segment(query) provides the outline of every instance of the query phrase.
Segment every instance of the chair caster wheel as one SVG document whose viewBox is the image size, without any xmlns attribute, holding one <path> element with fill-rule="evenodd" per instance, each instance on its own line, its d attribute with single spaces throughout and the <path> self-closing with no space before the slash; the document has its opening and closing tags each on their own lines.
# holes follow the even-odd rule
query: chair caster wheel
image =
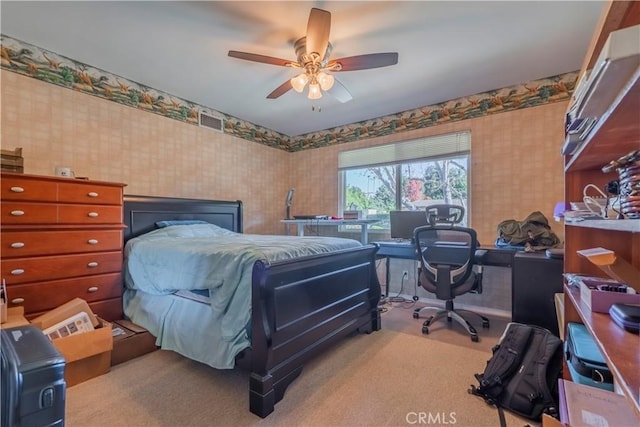
<svg viewBox="0 0 640 427">
<path fill-rule="evenodd" d="M 489 321 L 483 321 L 482 323 L 482 327 L 486 329 L 490 328 L 490 324 Z"/>
<path fill-rule="evenodd" d="M 417 312 L 413 312 L 413 317 L 414 319 L 418 319 L 419 317 L 419 313 Z"/>
<path fill-rule="evenodd" d="M 478 342 L 479 340 L 478 336 L 476 335 L 472 335 L 471 337 L 471 341 L 474 342 Z"/>
<path fill-rule="evenodd" d="M 429 334 L 429 328 L 427 326 L 423 326 L 422 329 L 422 333 L 425 334 Z"/>
</svg>

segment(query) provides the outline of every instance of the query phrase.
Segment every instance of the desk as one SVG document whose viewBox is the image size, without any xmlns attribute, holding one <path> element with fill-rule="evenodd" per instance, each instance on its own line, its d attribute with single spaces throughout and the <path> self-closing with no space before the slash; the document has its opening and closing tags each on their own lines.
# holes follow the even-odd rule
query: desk
<svg viewBox="0 0 640 427">
<path fill-rule="evenodd" d="M 546 327 L 558 336 L 554 299 L 554 294 L 562 291 L 562 260 L 547 258 L 544 253 L 529 253 L 512 249 L 505 249 L 482 246 L 478 249 L 488 250 L 483 259 L 483 266 L 504 267 L 511 268 L 511 301 L 512 321 Z M 386 271 L 385 278 L 386 294 L 389 295 L 389 286 L 390 280 L 389 271 L 390 258 L 418 260 L 418 255 L 414 244 L 409 241 L 380 241 L 377 256 L 381 258 L 386 258 Z"/>
<path fill-rule="evenodd" d="M 415 246 L 411 241 L 383 241 L 375 242 L 380 247 L 377 253 L 379 257 L 393 258 L 410 259 L 419 259 Z M 511 267 L 514 255 L 516 251 L 512 249 L 502 249 L 494 247 L 484 247 L 482 246 L 478 248 L 488 251 L 484 258 L 483 265 L 505 267 Z"/>
<path fill-rule="evenodd" d="M 544 253 L 527 253 L 520 251 L 514 255 L 512 271 L 512 320 L 516 322 L 541 326 L 549 330 L 559 337 L 559 330 L 556 316 L 552 309 L 555 311 L 554 294 L 563 292 L 563 259 L 548 259 Z"/>
<path fill-rule="evenodd" d="M 394 258 L 415 260 L 419 260 L 417 252 L 414 243 L 408 240 L 399 240 L 395 241 L 380 241 L 375 243 L 379 245 L 377 256 L 381 258 L 386 258 L 385 288 L 387 296 L 389 293 L 389 282 L 390 284 L 389 269 L 390 259 Z M 492 247 L 481 247 L 478 249 L 483 249 L 488 251 L 484 258 L 483 265 L 488 266 L 511 267 L 515 251 L 511 249 L 503 249 Z"/>
<path fill-rule="evenodd" d="M 357 225 L 360 227 L 361 235 L 361 243 L 367 244 L 368 240 L 368 231 L 369 225 L 380 221 L 376 219 L 343 220 L 334 220 L 330 219 L 326 220 L 312 219 L 286 219 L 281 221 L 283 224 L 295 224 L 297 227 L 297 236 L 304 236 L 304 226 L 328 226 L 351 225 Z"/>
</svg>

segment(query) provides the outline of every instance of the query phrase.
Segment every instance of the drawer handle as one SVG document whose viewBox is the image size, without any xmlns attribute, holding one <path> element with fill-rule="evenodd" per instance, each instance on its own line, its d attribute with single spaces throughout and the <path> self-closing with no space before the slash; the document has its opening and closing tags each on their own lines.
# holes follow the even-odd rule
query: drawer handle
<svg viewBox="0 0 640 427">
<path fill-rule="evenodd" d="M 23 269 L 15 269 L 11 271 L 11 274 L 15 276 L 20 275 L 21 275 L 26 271 Z"/>
<path fill-rule="evenodd" d="M 88 292 L 90 293 L 94 293 L 98 291 L 100 289 L 96 286 L 91 286 L 93 287 L 88 288 Z"/>
<path fill-rule="evenodd" d="M 24 303 L 24 298 L 15 298 L 10 301 L 14 304 L 20 304 Z"/>
<path fill-rule="evenodd" d="M 11 210 L 11 215 L 14 216 L 21 216 L 25 214 L 25 212 L 21 210 L 13 210 L 12 212 Z"/>
<path fill-rule="evenodd" d="M 99 196 L 100 195 L 96 192 L 90 192 L 87 194 L 88 196 L 89 197 L 95 198 Z"/>
<path fill-rule="evenodd" d="M 89 212 L 88 215 L 89 217 L 94 218 L 98 217 L 100 215 L 96 212 Z"/>
<path fill-rule="evenodd" d="M 87 265 L 88 267 L 93 268 L 97 267 L 99 265 L 98 262 L 89 262 Z"/>
<path fill-rule="evenodd" d="M 22 242 L 14 242 L 10 244 L 11 248 L 22 248 L 26 245 Z"/>
<path fill-rule="evenodd" d="M 94 245 L 98 244 L 99 241 L 96 239 L 89 239 L 87 244 Z"/>
<path fill-rule="evenodd" d="M 23 187 L 15 186 L 10 188 L 10 191 L 17 193 L 20 193 L 24 192 L 24 188 Z"/>
</svg>

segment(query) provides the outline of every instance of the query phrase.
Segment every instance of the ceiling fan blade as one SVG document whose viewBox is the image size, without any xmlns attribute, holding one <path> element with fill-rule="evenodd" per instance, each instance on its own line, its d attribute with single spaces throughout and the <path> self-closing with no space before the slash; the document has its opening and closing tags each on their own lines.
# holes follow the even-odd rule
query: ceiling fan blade
<svg viewBox="0 0 640 427">
<path fill-rule="evenodd" d="M 348 90 L 339 80 L 334 77 L 334 83 L 332 88 L 328 92 L 341 103 L 346 103 L 352 99 L 352 95 Z"/>
<path fill-rule="evenodd" d="M 287 66 L 295 62 L 293 61 L 262 55 L 231 50 L 228 52 L 228 56 L 249 61 L 264 63 L 274 65 L 283 66 Z"/>
<path fill-rule="evenodd" d="M 390 52 L 388 53 L 382 53 L 368 54 L 337 59 L 331 61 L 328 65 L 330 68 L 333 64 L 338 63 L 341 65 L 341 69 L 334 71 L 351 71 L 369 69 L 390 66 L 398 63 L 398 52 Z"/>
<path fill-rule="evenodd" d="M 287 80 L 281 85 L 273 91 L 267 96 L 267 99 L 275 99 L 281 96 L 293 88 L 292 87 L 290 80 Z"/>
<path fill-rule="evenodd" d="M 306 36 L 306 45 L 307 55 L 316 52 L 319 56 L 321 61 L 324 57 L 329 41 L 331 22 L 331 16 L 330 12 L 312 7 L 309 17 Z"/>
</svg>

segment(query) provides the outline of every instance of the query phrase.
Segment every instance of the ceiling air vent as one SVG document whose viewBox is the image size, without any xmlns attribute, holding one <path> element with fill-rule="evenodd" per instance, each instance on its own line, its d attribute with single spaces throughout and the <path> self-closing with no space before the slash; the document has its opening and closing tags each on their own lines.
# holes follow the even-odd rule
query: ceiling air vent
<svg viewBox="0 0 640 427">
<path fill-rule="evenodd" d="M 208 128 L 219 132 L 223 132 L 223 122 L 222 118 L 210 116 L 200 112 L 200 126 Z"/>
</svg>

